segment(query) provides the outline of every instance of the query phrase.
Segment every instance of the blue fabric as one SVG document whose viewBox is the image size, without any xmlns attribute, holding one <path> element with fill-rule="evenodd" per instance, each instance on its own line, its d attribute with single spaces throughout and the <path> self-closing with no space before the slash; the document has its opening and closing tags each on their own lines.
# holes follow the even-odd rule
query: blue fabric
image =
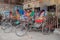
<svg viewBox="0 0 60 40">
<path fill-rule="evenodd" d="M 24 10 L 20 9 L 19 10 L 20 15 L 24 15 Z"/>
<path fill-rule="evenodd" d="M 6 11 L 3 13 L 7 16 L 9 16 L 10 12 L 11 11 Z"/>
</svg>

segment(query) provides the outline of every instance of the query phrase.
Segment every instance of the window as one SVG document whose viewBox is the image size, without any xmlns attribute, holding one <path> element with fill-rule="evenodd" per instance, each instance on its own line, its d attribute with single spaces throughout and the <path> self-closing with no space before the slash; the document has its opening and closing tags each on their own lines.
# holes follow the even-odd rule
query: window
<svg viewBox="0 0 60 40">
<path fill-rule="evenodd" d="M 53 6 L 48 6 L 48 11 L 51 12 L 55 12 L 56 10 L 56 5 L 51 5 Z"/>
</svg>

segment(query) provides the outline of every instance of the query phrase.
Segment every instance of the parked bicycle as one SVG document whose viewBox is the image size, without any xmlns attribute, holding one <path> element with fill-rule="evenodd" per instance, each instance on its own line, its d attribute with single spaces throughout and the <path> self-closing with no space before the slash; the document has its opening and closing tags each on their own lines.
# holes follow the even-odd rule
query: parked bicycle
<svg viewBox="0 0 60 40">
<path fill-rule="evenodd" d="M 16 35 L 19 36 L 23 36 L 28 32 L 26 31 L 34 30 L 38 30 L 43 32 L 41 33 L 47 33 L 51 30 L 53 29 L 54 31 L 53 27 L 54 25 L 54 21 L 51 20 L 53 20 L 51 16 L 49 17 L 48 18 L 43 16 L 44 13 L 42 13 L 40 17 L 41 18 L 34 19 L 36 18 L 30 17 L 32 18 L 28 17 L 30 18 L 27 17 L 27 19 L 21 18 L 23 19 L 17 20 L 16 16 L 15 16 L 11 19 L 10 17 L 9 19 L 7 18 L 2 21 L 2 26 L 3 24 L 2 28 L 4 31 L 5 32 L 11 32 L 13 30 L 13 26 L 15 26 L 16 29 L 15 30 Z M 49 26 L 50 25 L 52 26 Z"/>
</svg>

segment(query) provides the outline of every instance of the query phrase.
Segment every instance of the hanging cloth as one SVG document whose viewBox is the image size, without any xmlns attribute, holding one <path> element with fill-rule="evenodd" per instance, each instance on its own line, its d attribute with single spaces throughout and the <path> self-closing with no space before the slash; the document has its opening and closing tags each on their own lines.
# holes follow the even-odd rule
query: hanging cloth
<svg viewBox="0 0 60 40">
<path fill-rule="evenodd" d="M 33 10 L 30 15 L 31 17 L 34 16 L 35 12 Z"/>
</svg>

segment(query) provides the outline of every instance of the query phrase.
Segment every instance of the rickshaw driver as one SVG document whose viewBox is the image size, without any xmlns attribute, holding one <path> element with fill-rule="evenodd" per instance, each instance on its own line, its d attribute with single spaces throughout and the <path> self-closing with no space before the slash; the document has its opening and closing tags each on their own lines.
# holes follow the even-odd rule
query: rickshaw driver
<svg viewBox="0 0 60 40">
<path fill-rule="evenodd" d="M 36 23 L 40 23 L 44 22 L 45 19 L 46 21 L 45 14 L 45 10 L 43 10 L 40 12 L 40 16 L 35 20 Z"/>
</svg>

